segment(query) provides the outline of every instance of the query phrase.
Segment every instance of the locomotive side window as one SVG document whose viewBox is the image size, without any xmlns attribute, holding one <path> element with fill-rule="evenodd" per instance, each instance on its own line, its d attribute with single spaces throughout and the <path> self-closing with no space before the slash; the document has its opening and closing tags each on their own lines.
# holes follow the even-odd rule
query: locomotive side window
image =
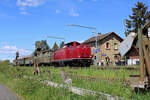
<svg viewBox="0 0 150 100">
<path fill-rule="evenodd" d="M 67 47 L 72 47 L 73 45 L 73 43 L 69 43 L 68 45 L 67 43 Z"/>
<path fill-rule="evenodd" d="M 73 45 L 74 44 L 69 44 L 68 47 L 72 47 Z"/>
</svg>

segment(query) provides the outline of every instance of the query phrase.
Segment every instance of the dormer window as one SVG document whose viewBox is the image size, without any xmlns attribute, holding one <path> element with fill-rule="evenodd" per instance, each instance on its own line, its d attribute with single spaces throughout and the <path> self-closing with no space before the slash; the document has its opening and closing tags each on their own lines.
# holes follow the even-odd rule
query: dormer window
<svg viewBox="0 0 150 100">
<path fill-rule="evenodd" d="M 110 45 L 108 41 L 106 44 L 106 49 L 110 49 Z"/>
</svg>

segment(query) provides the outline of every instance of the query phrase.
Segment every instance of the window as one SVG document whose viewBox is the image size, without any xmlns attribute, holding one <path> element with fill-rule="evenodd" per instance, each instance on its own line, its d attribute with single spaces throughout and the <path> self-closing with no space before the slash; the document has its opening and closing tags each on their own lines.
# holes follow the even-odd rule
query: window
<svg viewBox="0 0 150 100">
<path fill-rule="evenodd" d="M 106 45 L 106 49 L 110 49 L 110 45 L 107 41 Z"/>
<path fill-rule="evenodd" d="M 117 43 L 114 43 L 114 49 L 117 50 L 118 48 Z"/>
<path fill-rule="evenodd" d="M 67 46 L 66 45 L 61 48 L 66 48 Z"/>
<path fill-rule="evenodd" d="M 71 43 L 67 44 L 68 47 L 72 47 L 73 45 L 73 43 Z"/>
</svg>

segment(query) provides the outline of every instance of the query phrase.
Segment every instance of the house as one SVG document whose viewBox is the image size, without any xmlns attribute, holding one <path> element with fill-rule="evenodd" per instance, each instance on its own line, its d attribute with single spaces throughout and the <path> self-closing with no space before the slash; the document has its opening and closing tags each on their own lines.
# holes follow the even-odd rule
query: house
<svg viewBox="0 0 150 100">
<path fill-rule="evenodd" d="M 124 41 L 120 44 L 119 48 L 118 48 L 122 57 L 124 56 L 126 58 L 128 66 L 129 65 L 135 65 L 139 64 L 139 51 L 137 41 L 137 34 L 133 32 L 131 32 Z"/>
<path fill-rule="evenodd" d="M 83 42 L 83 44 L 88 45 L 90 46 L 92 50 L 92 55 L 96 58 L 94 58 L 97 63 L 101 64 L 105 64 L 106 58 L 109 58 L 110 59 L 110 63 L 114 65 L 120 58 L 121 57 L 118 50 L 118 47 L 123 40 L 123 39 L 114 32 L 108 32 L 110 33 L 102 34 L 104 35 L 98 34 L 97 37 L 95 36 L 90 38 L 87 40 Z M 95 48 L 96 46 L 96 38 L 97 38 L 97 48 Z"/>
<path fill-rule="evenodd" d="M 134 46 L 132 47 L 131 48 L 126 55 L 127 60 L 127 64 L 130 65 L 138 65 L 139 63 L 139 54 L 138 50 L 139 52 L 138 48 L 137 48 Z"/>
</svg>

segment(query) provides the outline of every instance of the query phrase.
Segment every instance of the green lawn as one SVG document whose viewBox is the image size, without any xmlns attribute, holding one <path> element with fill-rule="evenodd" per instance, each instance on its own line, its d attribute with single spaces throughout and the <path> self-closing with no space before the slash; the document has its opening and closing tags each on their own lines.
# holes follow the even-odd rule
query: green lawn
<svg viewBox="0 0 150 100">
<path fill-rule="evenodd" d="M 11 67 L 13 66 L 7 63 L 3 63 L 1 64 L 0 65 L 0 83 L 4 84 L 7 86 L 15 92 L 25 100 L 74 100 L 99 100 L 103 99 L 101 97 L 85 96 L 79 96 L 74 94 L 70 92 L 66 89 L 60 88 L 55 88 L 47 86 L 42 84 L 38 81 L 37 80 L 25 79 L 23 77 L 24 75 L 33 77 L 34 79 L 48 80 L 48 76 L 47 69 L 50 70 L 51 74 L 51 81 L 59 83 L 62 83 L 62 81 L 60 73 L 61 68 L 47 67 L 49 68 L 43 67 L 41 67 L 41 76 L 33 75 L 33 68 L 31 67 Z M 139 72 L 134 70 L 131 71 L 122 69 L 120 70 L 104 69 L 106 70 L 97 70 L 93 68 L 86 68 L 88 69 L 83 68 L 73 69 L 74 68 L 65 67 L 65 71 L 68 73 L 73 73 L 76 75 L 95 77 L 106 79 L 113 79 L 117 78 L 119 80 L 111 81 L 104 80 L 98 81 L 93 81 L 85 80 L 74 78 L 72 78 L 72 85 L 78 87 L 82 88 L 96 91 L 105 93 L 110 94 L 114 96 L 118 96 L 123 97 L 128 99 L 143 100 L 148 100 L 150 96 L 150 93 L 146 92 L 147 93 L 140 93 L 136 94 L 132 92 L 131 91 L 129 86 L 125 84 L 124 83 L 123 81 L 128 79 L 129 75 L 135 74 L 139 74 Z"/>
</svg>

